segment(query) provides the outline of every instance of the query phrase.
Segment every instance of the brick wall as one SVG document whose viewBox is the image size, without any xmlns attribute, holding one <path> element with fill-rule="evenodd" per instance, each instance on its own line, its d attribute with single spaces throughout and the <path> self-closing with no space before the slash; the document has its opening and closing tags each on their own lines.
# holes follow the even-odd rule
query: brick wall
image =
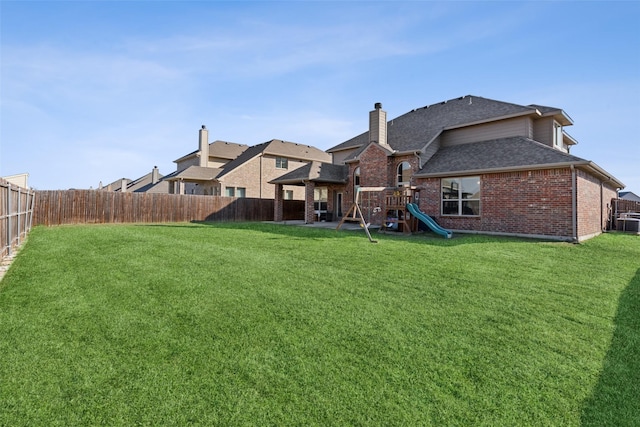
<svg viewBox="0 0 640 427">
<path fill-rule="evenodd" d="M 387 151 L 382 148 L 377 144 L 372 144 L 359 155 L 360 162 L 349 164 L 349 175 L 343 200 L 345 207 L 343 208 L 344 214 L 352 204 L 354 199 L 354 173 L 356 168 L 360 166 L 360 187 L 372 187 L 387 186 L 389 179 L 389 171 L 392 167 L 388 161 Z M 365 219 L 373 224 L 381 224 L 383 212 L 374 212 L 375 208 L 381 204 L 375 200 L 369 201 L 369 195 L 367 195 L 367 207 L 361 206 L 362 212 Z"/>
<path fill-rule="evenodd" d="M 436 219 L 443 227 L 452 229 L 519 234 L 541 235 L 568 238 L 572 237 L 572 196 L 571 173 L 570 168 L 558 169 L 487 174 L 481 176 L 481 215 L 477 217 L 457 217 L 440 215 L 440 178 L 420 179 L 418 185 L 421 191 L 420 208 Z"/>
<path fill-rule="evenodd" d="M 288 160 L 288 169 L 282 169 L 276 168 L 275 157 L 269 156 L 257 156 L 226 175 L 222 177 L 222 193 L 224 196 L 224 187 L 242 187 L 246 188 L 246 197 L 269 199 L 275 198 L 275 186 L 268 182 L 302 166 L 308 163 L 291 159 Z M 303 186 L 284 186 L 284 190 L 293 190 L 293 198 L 297 200 L 304 200 L 305 193 Z"/>
<path fill-rule="evenodd" d="M 600 180 L 590 175 L 583 171 L 577 170 L 576 172 L 577 178 L 576 182 L 577 196 L 577 228 L 579 237 L 590 237 L 601 233 L 607 226 L 610 204 L 611 200 L 616 197 L 616 190 L 605 184 L 601 184 Z"/>
</svg>

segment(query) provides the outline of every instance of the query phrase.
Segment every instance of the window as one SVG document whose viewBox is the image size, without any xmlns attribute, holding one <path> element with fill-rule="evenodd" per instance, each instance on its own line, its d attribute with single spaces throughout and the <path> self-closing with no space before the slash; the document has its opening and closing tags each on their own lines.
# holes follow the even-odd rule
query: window
<svg viewBox="0 0 640 427">
<path fill-rule="evenodd" d="M 412 174 L 411 165 L 407 161 L 402 162 L 398 165 L 397 172 L 397 187 L 405 187 L 410 185 L 410 181 Z"/>
<path fill-rule="evenodd" d="M 240 187 L 239 186 L 236 190 L 236 197 L 238 197 L 242 198 L 246 197 L 246 188 Z"/>
<path fill-rule="evenodd" d="M 563 149 L 563 132 L 562 127 L 558 122 L 554 122 L 554 127 L 553 142 L 554 146 L 558 148 Z"/>
<path fill-rule="evenodd" d="M 283 190 L 283 199 L 286 200 L 293 200 L 293 190 Z"/>
<path fill-rule="evenodd" d="M 318 211 L 322 211 L 326 212 L 327 208 L 328 194 L 328 187 L 318 187 L 314 189 L 314 210 Z"/>
<path fill-rule="evenodd" d="M 354 200 L 356 199 L 357 195 L 357 191 L 360 186 L 360 167 L 357 167 L 354 172 Z"/>
<path fill-rule="evenodd" d="M 284 157 L 276 157 L 276 168 L 281 169 L 288 169 L 288 159 Z"/>
<path fill-rule="evenodd" d="M 441 180 L 442 208 L 442 215 L 471 216 L 476 216 L 480 215 L 480 177 L 466 177 L 464 178 L 446 178 Z"/>
<path fill-rule="evenodd" d="M 226 187 L 225 191 L 226 191 L 225 195 L 228 197 L 235 197 L 235 188 L 233 187 Z"/>
</svg>

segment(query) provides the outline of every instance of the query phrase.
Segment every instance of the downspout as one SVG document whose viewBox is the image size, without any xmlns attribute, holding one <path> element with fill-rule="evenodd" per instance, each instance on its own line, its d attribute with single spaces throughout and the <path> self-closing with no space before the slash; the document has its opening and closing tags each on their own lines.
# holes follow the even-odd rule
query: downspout
<svg viewBox="0 0 640 427">
<path fill-rule="evenodd" d="M 569 166 L 571 170 L 572 190 L 572 238 L 574 243 L 578 243 L 577 228 L 577 193 L 576 172 L 573 164 Z"/>
<path fill-rule="evenodd" d="M 422 165 L 420 153 L 421 152 L 417 151 L 413 153 L 418 159 L 419 166 L 419 170 L 421 170 L 423 165 Z"/>
<path fill-rule="evenodd" d="M 600 222 L 601 230 L 602 232 L 606 232 L 606 226 L 603 226 L 603 191 L 604 181 L 601 181 L 600 186 Z"/>
<path fill-rule="evenodd" d="M 308 209 L 308 200 L 306 192 L 306 186 L 307 180 L 303 179 L 302 182 L 304 185 L 304 193 L 305 207 L 305 211 L 304 218 L 305 224 L 310 223 L 307 221 Z"/>
<path fill-rule="evenodd" d="M 263 153 L 261 153 L 260 156 L 260 161 L 259 170 L 260 168 L 259 177 L 259 199 L 262 199 L 262 184 L 263 164 Z"/>
</svg>

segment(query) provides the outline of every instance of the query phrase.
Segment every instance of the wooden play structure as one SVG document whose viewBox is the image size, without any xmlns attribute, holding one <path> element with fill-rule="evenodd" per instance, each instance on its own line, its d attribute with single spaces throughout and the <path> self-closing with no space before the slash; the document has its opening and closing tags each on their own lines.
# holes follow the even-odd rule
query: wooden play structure
<svg viewBox="0 0 640 427">
<path fill-rule="evenodd" d="M 415 222 L 412 218 L 411 214 L 407 211 L 407 205 L 415 200 L 413 192 L 410 188 L 386 188 L 384 200 L 385 217 L 382 224 L 381 231 L 384 232 L 388 230 L 401 231 L 405 234 L 410 234 L 415 226 Z"/>
<path fill-rule="evenodd" d="M 365 231 L 370 242 L 373 243 L 377 243 L 377 240 L 372 239 L 369 229 L 370 223 L 370 218 L 372 211 L 378 212 L 382 209 L 379 205 L 372 208 L 371 205 L 372 198 L 368 196 L 367 201 L 368 214 L 369 218 L 365 219 L 365 217 L 360 206 L 363 193 L 370 195 L 375 192 L 379 194 L 387 188 L 385 187 L 359 187 L 356 192 L 356 196 L 354 202 L 345 215 L 344 215 L 336 228 L 338 231 L 345 222 L 358 222 Z"/>
<path fill-rule="evenodd" d="M 357 222 L 365 231 L 371 243 L 377 243 L 371 236 L 369 229 L 373 217 L 380 223 L 380 231 L 400 231 L 406 234 L 411 234 L 412 230 L 415 226 L 415 222 L 407 209 L 407 204 L 414 202 L 414 194 L 413 190 L 409 188 L 387 187 L 359 187 L 357 190 L 355 200 L 345 215 L 343 216 L 336 229 L 340 229 L 345 222 Z M 366 214 L 362 212 L 365 210 Z"/>
<path fill-rule="evenodd" d="M 377 243 L 371 236 L 369 229 L 373 219 L 380 222 L 380 232 L 393 231 L 408 234 L 418 230 L 418 222 L 422 223 L 433 232 L 445 238 L 453 237 L 453 232 L 442 227 L 432 218 L 420 210 L 418 203 L 419 193 L 415 188 L 405 187 L 361 187 L 357 189 L 355 200 L 345 216 L 341 220 L 336 229 L 340 229 L 344 222 L 358 222 L 364 229 L 371 243 Z"/>
</svg>

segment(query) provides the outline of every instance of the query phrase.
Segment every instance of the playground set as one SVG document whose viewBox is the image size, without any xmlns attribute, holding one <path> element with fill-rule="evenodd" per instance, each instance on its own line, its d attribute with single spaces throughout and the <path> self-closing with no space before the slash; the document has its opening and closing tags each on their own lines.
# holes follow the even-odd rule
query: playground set
<svg viewBox="0 0 640 427">
<path fill-rule="evenodd" d="M 419 223 L 426 225 L 430 230 L 445 238 L 451 238 L 454 233 L 439 226 L 433 218 L 421 211 L 417 203 L 419 199 L 419 191 L 408 187 L 401 188 L 395 187 L 359 187 L 356 192 L 355 201 L 341 220 L 336 228 L 338 231 L 345 222 L 359 222 L 361 227 L 365 230 L 370 242 L 377 243 L 371 236 L 369 229 L 372 223 L 380 223 L 379 231 L 383 233 L 387 231 L 400 232 L 407 234 L 411 234 L 419 229 Z"/>
</svg>

